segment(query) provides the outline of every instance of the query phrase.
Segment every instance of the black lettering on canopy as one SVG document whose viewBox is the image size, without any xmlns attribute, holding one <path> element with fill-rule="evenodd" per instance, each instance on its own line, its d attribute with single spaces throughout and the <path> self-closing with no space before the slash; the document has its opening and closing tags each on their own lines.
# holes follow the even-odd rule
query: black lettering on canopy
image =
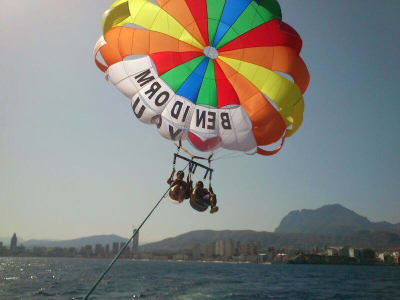
<svg viewBox="0 0 400 300">
<path fill-rule="evenodd" d="M 200 123 L 203 129 L 205 129 L 205 125 L 206 111 L 202 110 L 200 115 L 200 110 L 198 109 L 196 109 L 196 127 L 200 127 Z"/>
<path fill-rule="evenodd" d="M 136 109 L 140 101 L 140 100 L 138 97 L 132 106 L 133 112 L 138 119 L 140 119 L 142 116 L 146 108 L 142 103 L 142 105 L 140 109 L 139 108 L 139 112 L 136 112 Z"/>
<path fill-rule="evenodd" d="M 184 113 L 182 120 L 182 122 L 185 122 L 187 116 L 190 109 L 190 106 L 187 106 Z"/>
<path fill-rule="evenodd" d="M 155 102 L 156 106 L 162 106 L 168 101 L 170 96 L 169 92 L 165 91 L 162 92 L 156 97 Z"/>
<path fill-rule="evenodd" d="M 221 113 L 221 126 L 226 130 L 230 130 L 232 129 L 231 122 L 229 116 L 229 114 L 225 112 L 223 113 Z"/>
<path fill-rule="evenodd" d="M 181 129 L 177 129 L 174 133 L 174 127 L 170 125 L 169 126 L 169 130 L 170 136 L 172 140 L 176 140 L 176 138 L 182 131 Z"/>
<path fill-rule="evenodd" d="M 156 81 L 155 82 L 151 84 L 150 88 L 145 92 L 146 96 L 147 94 L 151 94 L 148 97 L 149 99 L 153 99 L 152 98 L 158 91 L 161 87 L 161 84 Z"/>
<path fill-rule="evenodd" d="M 174 104 L 174 105 L 171 111 L 171 116 L 176 119 L 178 119 L 179 116 L 183 105 L 184 104 L 180 101 L 176 101 Z"/>
<path fill-rule="evenodd" d="M 161 115 L 158 115 L 154 116 L 151 120 L 152 124 L 155 124 L 156 125 L 158 129 L 160 129 L 162 125 L 162 119 Z"/>
<path fill-rule="evenodd" d="M 211 130 L 215 130 L 216 124 L 216 112 L 210 111 L 208 111 L 208 118 L 209 126 L 208 124 L 207 129 Z"/>
<path fill-rule="evenodd" d="M 141 87 L 154 80 L 155 79 L 154 76 L 147 77 L 151 74 L 151 73 L 150 69 L 148 69 L 139 74 L 134 77 L 135 78 L 137 82 Z"/>
</svg>

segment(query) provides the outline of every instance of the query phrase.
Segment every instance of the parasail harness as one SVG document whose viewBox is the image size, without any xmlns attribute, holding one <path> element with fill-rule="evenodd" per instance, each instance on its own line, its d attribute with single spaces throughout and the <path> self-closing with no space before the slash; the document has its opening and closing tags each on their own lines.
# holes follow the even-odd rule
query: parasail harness
<svg viewBox="0 0 400 300">
<path fill-rule="evenodd" d="M 212 175 L 214 171 L 215 170 L 211 168 L 211 164 L 214 153 L 213 153 L 207 158 L 193 155 L 190 151 L 183 147 L 181 141 L 179 141 L 179 144 L 175 144 L 177 148 L 177 150 L 175 154 L 174 152 L 173 165 L 173 169 L 175 169 L 177 158 L 181 159 L 187 162 L 188 162 L 189 172 L 189 180 L 191 180 L 191 176 L 194 175 L 198 167 L 199 167 L 205 170 L 205 172 L 203 180 L 206 180 L 208 177 L 209 183 L 209 187 L 211 187 L 212 177 Z M 205 165 L 195 160 L 205 160 L 208 162 L 208 166 Z M 187 154 L 190 158 L 184 156 L 179 154 L 180 150 L 181 150 Z"/>
</svg>

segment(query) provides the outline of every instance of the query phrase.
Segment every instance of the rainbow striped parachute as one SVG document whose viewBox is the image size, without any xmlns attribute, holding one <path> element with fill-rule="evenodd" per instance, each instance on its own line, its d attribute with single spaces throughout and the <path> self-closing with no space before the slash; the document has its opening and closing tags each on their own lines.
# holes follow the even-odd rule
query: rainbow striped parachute
<svg viewBox="0 0 400 300">
<path fill-rule="evenodd" d="M 309 74 L 305 64 L 299 55 L 302 47 L 302 40 L 296 31 L 282 20 L 280 4 L 275 0 L 155 0 L 156 4 L 147 0 L 118 0 L 103 14 L 103 35 L 95 46 L 95 60 L 98 67 L 107 74 L 107 79 L 132 101 L 133 114 L 142 122 L 156 125 L 160 134 L 170 140 L 187 140 L 199 151 L 213 151 L 218 148 L 269 155 L 277 153 L 281 148 L 286 137 L 290 137 L 301 126 L 304 108 L 303 94 L 309 84 Z M 96 58 L 99 51 L 105 61 L 106 66 Z M 267 149 L 263 147 L 277 143 L 277 149 Z"/>
</svg>

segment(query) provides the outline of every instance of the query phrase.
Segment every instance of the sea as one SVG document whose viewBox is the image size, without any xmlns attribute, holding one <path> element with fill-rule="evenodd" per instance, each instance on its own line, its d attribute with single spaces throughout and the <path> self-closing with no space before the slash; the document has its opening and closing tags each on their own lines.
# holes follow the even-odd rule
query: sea
<svg viewBox="0 0 400 300">
<path fill-rule="evenodd" d="M 202 262 L 167 262 L 122 260 L 117 262 L 98 287 L 90 299 L 400 299 L 400 267 L 368 266 L 293 265 L 266 265 Z M 30 258 L 0 258 L 0 299 L 81 299 L 106 267 L 110 261 L 106 259 Z"/>
</svg>

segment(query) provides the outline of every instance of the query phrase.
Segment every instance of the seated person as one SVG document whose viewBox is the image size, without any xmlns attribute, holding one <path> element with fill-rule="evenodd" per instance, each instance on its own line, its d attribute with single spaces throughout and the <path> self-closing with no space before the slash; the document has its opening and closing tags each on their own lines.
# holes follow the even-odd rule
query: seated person
<svg viewBox="0 0 400 300">
<path fill-rule="evenodd" d="M 216 196 L 212 189 L 211 184 L 209 190 L 206 188 L 204 188 L 204 185 L 202 181 L 198 181 L 200 182 L 197 182 L 195 187 L 190 197 L 191 204 L 196 207 L 196 206 L 200 205 L 200 206 L 205 208 L 203 211 L 207 209 L 210 205 L 211 207 L 210 212 L 211 214 L 217 212 L 219 208 L 220 207 L 216 206 L 217 202 Z"/>
<path fill-rule="evenodd" d="M 184 177 L 185 175 L 183 171 L 178 171 L 176 177 L 175 181 L 173 178 L 175 173 L 175 169 L 174 168 L 170 176 L 167 181 L 167 182 L 171 187 L 169 194 L 170 198 L 181 203 L 184 199 L 188 199 L 190 197 L 191 191 L 192 183 L 189 178 L 189 175 L 186 182 L 184 181 Z"/>
</svg>

